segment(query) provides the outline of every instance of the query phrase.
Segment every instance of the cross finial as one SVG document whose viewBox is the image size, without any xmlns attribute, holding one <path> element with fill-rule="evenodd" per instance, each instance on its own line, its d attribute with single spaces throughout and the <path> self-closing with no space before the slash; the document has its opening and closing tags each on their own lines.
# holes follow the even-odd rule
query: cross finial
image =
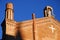
<svg viewBox="0 0 60 40">
<path fill-rule="evenodd" d="M 52 24 L 49 28 L 53 31 L 52 32 L 53 34 L 55 29 Z"/>
</svg>

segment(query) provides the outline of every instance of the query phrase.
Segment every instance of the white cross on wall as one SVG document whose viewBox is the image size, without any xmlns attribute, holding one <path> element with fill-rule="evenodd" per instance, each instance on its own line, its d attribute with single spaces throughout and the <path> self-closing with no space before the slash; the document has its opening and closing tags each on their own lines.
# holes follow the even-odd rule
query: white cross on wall
<svg viewBox="0 0 60 40">
<path fill-rule="evenodd" d="M 55 29 L 52 24 L 49 28 L 52 29 L 52 32 L 53 34 Z"/>
</svg>

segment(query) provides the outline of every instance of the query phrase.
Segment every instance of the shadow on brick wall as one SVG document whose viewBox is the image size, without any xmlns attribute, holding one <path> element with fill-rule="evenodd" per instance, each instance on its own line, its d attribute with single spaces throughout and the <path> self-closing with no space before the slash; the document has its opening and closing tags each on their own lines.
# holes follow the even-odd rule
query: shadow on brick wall
<svg viewBox="0 0 60 40">
<path fill-rule="evenodd" d="M 22 38 L 19 31 L 17 31 L 16 37 L 14 37 L 10 35 L 6 35 L 6 20 L 4 19 L 1 25 L 2 27 L 3 35 L 2 36 L 2 40 L 22 40 Z"/>
</svg>

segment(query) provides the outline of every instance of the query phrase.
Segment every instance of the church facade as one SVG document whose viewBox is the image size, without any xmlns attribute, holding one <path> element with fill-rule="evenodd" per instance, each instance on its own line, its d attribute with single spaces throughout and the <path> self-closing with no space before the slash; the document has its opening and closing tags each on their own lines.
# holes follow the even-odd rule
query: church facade
<svg viewBox="0 0 60 40">
<path fill-rule="evenodd" d="M 45 9 L 44 9 L 44 17 L 43 18 L 36 18 L 34 13 L 32 14 L 32 20 L 27 20 L 27 21 L 17 22 L 14 20 L 14 10 L 13 10 L 13 4 L 12 3 L 7 3 L 7 5 L 6 5 L 6 11 L 5 12 L 6 12 L 6 16 L 5 16 L 5 24 L 4 25 L 5 25 L 5 31 L 4 31 L 4 28 L 3 31 L 4 31 L 5 36 L 3 35 L 3 38 L 4 40 L 10 40 L 9 38 L 9 36 L 11 36 L 10 38 L 11 38 L 11 40 L 15 40 L 16 39 L 16 40 L 19 40 L 19 38 L 20 38 L 20 40 L 60 40 L 60 22 L 56 20 L 52 14 L 53 13 L 53 8 L 49 6 L 45 7 Z M 19 34 L 20 37 L 17 36 Z M 11 38 L 11 37 L 14 37 L 14 38 Z M 3 24 L 2 25 L 3 26 Z M 18 37 L 18 38 L 17 37 Z"/>
</svg>

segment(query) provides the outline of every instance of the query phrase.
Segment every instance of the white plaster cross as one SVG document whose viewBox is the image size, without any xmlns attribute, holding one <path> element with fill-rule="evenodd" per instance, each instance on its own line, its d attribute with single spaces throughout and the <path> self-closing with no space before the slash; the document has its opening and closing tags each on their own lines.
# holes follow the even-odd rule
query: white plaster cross
<svg viewBox="0 0 60 40">
<path fill-rule="evenodd" d="M 53 31 L 52 32 L 53 34 L 55 29 L 52 24 L 49 28 Z"/>
</svg>

